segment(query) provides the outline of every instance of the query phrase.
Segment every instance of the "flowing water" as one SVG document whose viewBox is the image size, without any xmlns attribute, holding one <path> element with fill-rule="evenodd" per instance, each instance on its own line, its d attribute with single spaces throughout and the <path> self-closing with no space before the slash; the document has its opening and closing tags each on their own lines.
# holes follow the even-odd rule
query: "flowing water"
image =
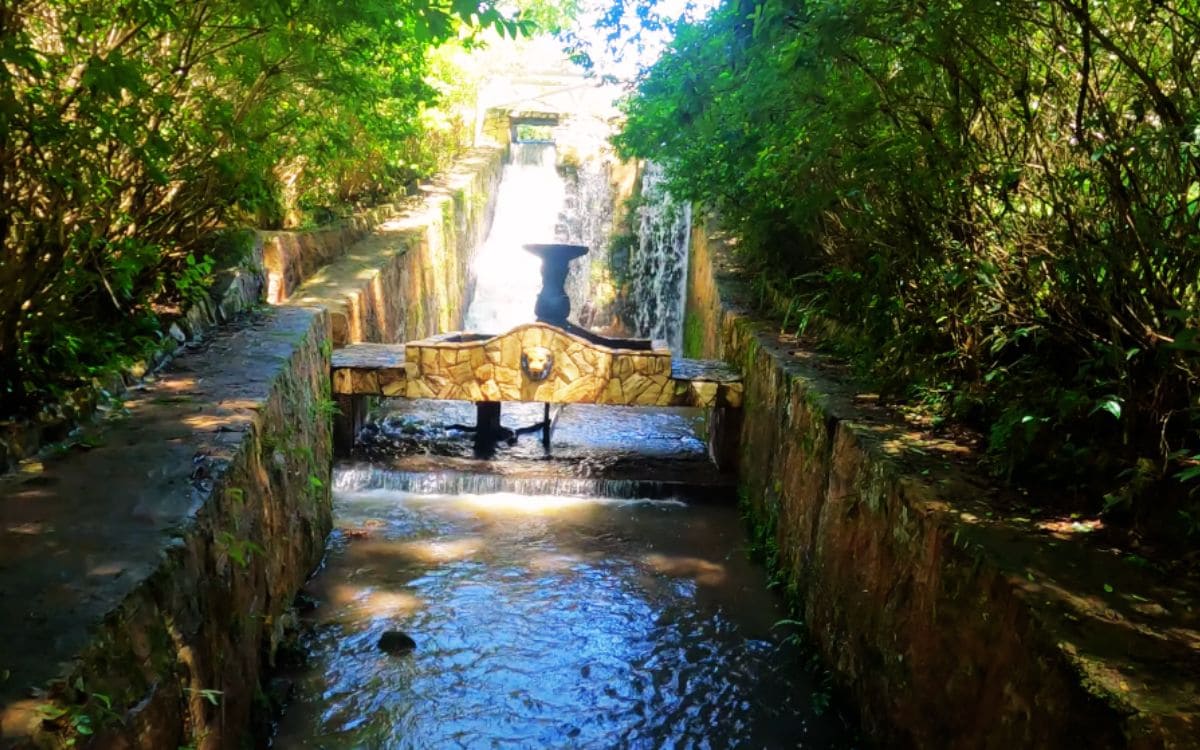
<svg viewBox="0 0 1200 750">
<path fill-rule="evenodd" d="M 503 169 L 494 219 L 489 234 L 474 263 L 475 290 L 465 317 L 464 330 L 494 334 L 506 331 L 517 325 L 532 320 L 534 301 L 541 286 L 540 260 L 522 249 L 522 244 L 565 241 L 558 230 L 560 214 L 566 198 L 565 186 L 555 167 L 556 149 L 552 142 L 513 143 L 510 147 L 510 159 Z"/>
<path fill-rule="evenodd" d="M 667 192 L 661 167 L 647 162 L 642 179 L 642 199 L 637 216 L 637 245 L 630 258 L 632 326 L 636 336 L 665 340 L 676 354 L 682 350 L 688 255 L 691 226 L 691 205 L 677 201 Z"/>
<path fill-rule="evenodd" d="M 320 606 L 308 616 L 307 641 L 314 655 L 307 669 L 297 675 L 297 697 L 284 717 L 274 746 L 304 748 L 475 748 L 844 747 L 841 725 L 831 714 L 816 716 L 813 688 L 786 629 L 772 627 L 782 616 L 760 570 L 747 562 L 740 519 L 729 505 L 692 506 L 676 501 L 514 495 L 420 495 L 395 490 L 345 487 L 337 492 L 337 523 L 325 568 L 310 589 Z M 376 646 L 384 632 L 397 628 L 417 641 L 412 653 L 388 656 Z"/>
<path fill-rule="evenodd" d="M 335 527 L 323 569 L 307 588 L 317 607 L 305 615 L 302 631 L 310 662 L 292 675 L 296 695 L 281 719 L 275 748 L 752 748 L 848 748 L 850 735 L 811 676 L 795 637 L 761 568 L 750 562 L 731 486 L 720 482 L 693 430 L 700 420 L 696 413 L 576 406 L 563 412 L 550 453 L 530 436 L 504 448 L 496 461 L 472 459 L 469 437 L 448 426 L 469 417 L 469 405 L 398 401 L 364 441 L 388 452 L 387 459 L 342 464 L 335 473 Z M 417 641 L 411 653 L 389 655 L 378 648 L 384 631 L 399 630 Z M 537 405 L 506 405 L 506 421 L 513 426 L 538 416 Z M 708 485 L 705 503 L 683 502 Z"/>
<path fill-rule="evenodd" d="M 615 198 L 607 161 L 595 157 L 561 170 L 554 142 L 520 142 L 511 144 L 509 162 L 504 166 L 493 226 L 473 268 L 477 284 L 464 323 L 465 330 L 496 334 L 533 319 L 533 302 L 540 287 L 540 260 L 521 249 L 523 244 L 553 242 L 587 245 L 590 253 L 572 263 L 566 285 L 572 304 L 572 320 L 590 326 L 595 310 L 592 267 L 609 263 L 609 249 Z M 691 205 L 675 200 L 666 189 L 661 167 L 646 162 L 642 176 L 641 198 L 633 224 L 638 238 L 628 258 L 628 307 L 625 325 L 635 336 L 666 341 L 673 351 L 681 352 L 691 220 Z"/>
<path fill-rule="evenodd" d="M 334 473 L 335 523 L 323 568 L 306 589 L 315 607 L 302 616 L 301 638 L 309 659 L 288 676 L 295 688 L 272 743 L 280 748 L 841 748 L 851 736 L 804 664 L 805 653 L 760 568 L 750 563 L 731 484 L 707 462 L 699 412 L 569 406 L 558 417 L 550 450 L 532 435 L 498 446 L 495 458 L 481 461 L 466 426 L 475 420 L 469 403 L 397 401 L 363 432 L 355 461 L 341 464 Z M 494 333 L 532 319 L 532 301 L 540 285 L 538 261 L 518 248 L 521 243 L 555 239 L 562 191 L 551 144 L 520 144 L 505 170 L 493 232 L 479 259 L 476 295 L 467 313 L 468 327 Z M 658 323 L 680 322 L 681 295 L 668 299 L 687 269 L 676 261 L 688 216 L 668 206 L 643 219 L 656 238 L 647 245 L 644 294 L 657 299 L 648 334 L 678 336 Z M 504 424 L 515 429 L 543 417 L 540 404 L 504 404 Z M 417 643 L 412 651 L 385 653 L 379 642 L 388 631 L 401 631 Z"/>
</svg>

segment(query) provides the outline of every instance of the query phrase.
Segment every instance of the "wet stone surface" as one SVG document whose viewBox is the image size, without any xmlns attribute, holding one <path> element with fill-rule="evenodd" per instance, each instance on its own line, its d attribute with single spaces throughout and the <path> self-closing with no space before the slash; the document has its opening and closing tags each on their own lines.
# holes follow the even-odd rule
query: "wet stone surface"
<svg viewBox="0 0 1200 750">
<path fill-rule="evenodd" d="M 330 466 L 332 446 L 328 427 L 313 418 L 329 362 L 322 349 L 327 323 L 320 312 L 296 309 L 250 314 L 221 330 L 149 382 L 127 393 L 123 407 L 72 448 L 0 479 L 0 747 L 48 744 L 40 707 L 56 703 L 77 705 L 78 684 L 112 702 L 105 708 L 121 718 L 97 729 L 93 747 L 175 747 L 190 743 L 192 730 L 235 742 L 246 731 L 262 649 L 272 638 L 271 628 L 318 559 L 330 519 L 329 488 L 309 482 L 310 473 Z M 198 686 L 221 693 L 220 712 L 208 713 L 208 702 L 181 700 L 178 675 L 187 672 Z M 238 544 L 254 553 L 236 560 Z"/>
</svg>

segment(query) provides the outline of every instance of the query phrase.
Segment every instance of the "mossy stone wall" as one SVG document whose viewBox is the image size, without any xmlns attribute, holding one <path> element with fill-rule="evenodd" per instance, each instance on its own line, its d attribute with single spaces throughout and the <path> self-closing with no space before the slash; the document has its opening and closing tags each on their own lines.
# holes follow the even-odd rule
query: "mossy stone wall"
<svg viewBox="0 0 1200 750">
<path fill-rule="evenodd" d="M 858 388 L 847 370 L 752 312 L 731 241 L 698 222 L 693 235 L 686 335 L 689 356 L 721 357 L 741 368 L 745 388 L 739 464 L 740 494 L 754 534 L 846 696 L 858 706 L 864 730 L 883 746 L 933 748 L 1193 748 L 1200 731 L 1195 712 L 1195 684 L 1181 665 L 1195 662 L 1194 645 L 1187 644 L 1189 614 L 1177 612 L 1172 623 L 1151 624 L 1138 602 L 1158 601 L 1163 583 L 1078 538 L 1058 538 L 1019 518 L 1006 519 L 987 501 L 996 491 L 959 462 L 960 446 L 932 439 L 877 405 L 875 396 Z"/>
</svg>

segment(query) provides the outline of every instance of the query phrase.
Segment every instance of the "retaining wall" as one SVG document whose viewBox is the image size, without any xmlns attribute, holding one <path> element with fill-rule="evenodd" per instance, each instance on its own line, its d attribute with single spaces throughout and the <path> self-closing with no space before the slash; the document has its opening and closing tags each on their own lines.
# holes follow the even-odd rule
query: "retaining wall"
<svg viewBox="0 0 1200 750">
<path fill-rule="evenodd" d="M 295 593 L 319 560 L 331 524 L 328 319 L 321 310 L 286 309 L 253 314 L 219 331 L 125 401 L 126 415 L 115 414 L 68 454 L 24 467 L 0 481 L 0 672 L 0 747 L 57 746 L 74 738 L 79 746 L 157 748 L 243 746 L 259 687 L 259 674 L 273 653 Z"/>
<path fill-rule="evenodd" d="M 285 304 L 322 307 L 330 311 L 335 345 L 364 342 L 397 343 L 459 328 L 472 292 L 471 261 L 486 238 L 493 217 L 505 150 L 498 147 L 476 149 L 457 162 L 454 168 L 432 184 L 422 187 L 423 197 L 396 216 L 378 226 L 369 238 L 311 276 L 290 295 Z"/>
<path fill-rule="evenodd" d="M 295 593 L 320 560 L 331 521 L 332 413 L 329 359 L 335 340 L 405 340 L 457 327 L 470 294 L 469 262 L 489 229 L 503 150 L 477 150 L 359 244 L 345 247 L 391 210 L 375 211 L 315 235 L 267 234 L 249 264 L 228 274 L 214 300 L 185 322 L 157 371 L 139 373 L 120 406 L 89 425 L 57 455 L 27 461 L 0 479 L 0 747 L 235 748 L 252 745 L 251 718 L 265 701 L 260 675 L 273 658 Z M 264 288 L 285 304 L 236 315 L 257 303 Z"/>
<path fill-rule="evenodd" d="M 928 748 L 1180 748 L 1200 746 L 1197 693 L 1200 647 L 1196 592 L 1090 542 L 1084 526 L 1026 518 L 985 480 L 973 474 L 964 447 L 934 438 L 878 406 L 873 395 L 857 388 L 846 369 L 751 313 L 728 241 L 699 223 L 693 234 L 686 337 L 689 356 L 719 356 L 739 366 L 745 378 L 744 417 L 740 438 L 740 493 L 758 536 L 806 622 L 815 644 L 860 712 L 864 729 L 884 746 Z"/>
</svg>

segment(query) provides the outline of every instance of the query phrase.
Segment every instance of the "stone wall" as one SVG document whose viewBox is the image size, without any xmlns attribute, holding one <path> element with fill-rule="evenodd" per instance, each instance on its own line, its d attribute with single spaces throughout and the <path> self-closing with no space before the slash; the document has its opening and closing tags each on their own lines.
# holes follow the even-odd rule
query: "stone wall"
<svg viewBox="0 0 1200 750">
<path fill-rule="evenodd" d="M 392 203 L 387 203 L 364 210 L 330 225 L 309 231 L 275 231 L 258 233 L 256 253 L 266 281 L 265 299 L 272 304 L 279 304 L 286 300 L 300 284 L 318 270 L 342 255 L 354 244 L 363 240 L 378 226 L 404 209 L 406 205 L 419 202 L 419 197 L 401 198 Z"/>
<path fill-rule="evenodd" d="M 236 748 L 249 744 L 250 716 L 261 692 L 259 679 L 277 644 L 296 591 L 319 561 L 331 522 L 331 443 L 328 319 L 321 310 L 283 309 L 252 314 L 220 330 L 124 401 L 128 417 L 115 416 L 95 429 L 83 449 L 31 466 L 0 481 L 0 585 L 6 613 L 0 624 L 0 747 L 57 746 L 67 743 L 102 748 Z"/>
<path fill-rule="evenodd" d="M 717 274 L 714 265 L 713 245 L 719 246 L 717 252 L 723 255 L 726 263 L 730 263 L 731 249 L 727 244 L 728 239 L 698 220 L 693 226 L 689 252 L 685 307 L 683 353 L 688 357 L 723 356 L 722 327 L 725 309 L 733 306 L 733 301 L 722 296 L 717 286 Z"/>
<path fill-rule="evenodd" d="M 181 345 L 202 339 L 209 331 L 262 302 L 277 304 L 285 300 L 301 281 L 369 235 L 382 222 L 401 211 L 404 205 L 420 204 L 420 198 L 410 198 L 365 209 L 329 225 L 307 231 L 244 231 L 251 251 L 236 265 L 218 269 L 208 293 L 188 306 L 181 317 L 164 325 L 161 341 L 152 354 L 122 371 L 111 372 L 69 392 L 59 403 L 50 405 L 32 419 L 0 420 L 0 475 L 49 446 L 69 438 L 70 433 L 93 416 L 98 405 L 122 395 L 125 390 L 169 363 Z"/>
<path fill-rule="evenodd" d="M 404 347 L 369 344 L 352 345 L 338 350 L 333 357 L 333 390 L 336 395 L 446 399 L 476 402 L 540 402 L 550 404 L 585 403 L 636 406 L 716 408 L 737 408 L 741 402 L 740 376 L 720 362 L 675 359 L 662 342 L 648 349 L 621 349 L 621 339 L 601 344 L 545 323 L 527 323 L 497 336 L 449 334 L 406 343 Z"/>
<path fill-rule="evenodd" d="M 1200 634 L 1184 585 L 1125 562 L 1066 523 L 1055 526 L 995 510 L 1013 506 L 973 473 L 962 446 L 933 438 L 877 405 L 873 395 L 857 389 L 845 368 L 746 312 L 746 295 L 726 240 L 698 225 L 693 237 L 687 342 L 690 355 L 720 356 L 740 367 L 744 377 L 744 418 L 740 440 L 740 492 L 757 536 L 808 627 L 813 642 L 860 713 L 865 731 L 885 746 L 933 748 L 1101 747 L 1194 748 L 1199 734 L 1196 680 Z"/>
<path fill-rule="evenodd" d="M 504 148 L 478 148 L 457 162 L 453 169 L 431 184 L 422 187 L 422 198 L 376 228 L 371 236 L 309 278 L 290 295 L 285 305 L 324 307 L 330 312 L 335 345 L 360 342 L 395 343 L 460 328 L 473 286 L 469 267 L 477 249 L 483 244 L 491 224 L 502 167 Z"/>
</svg>

